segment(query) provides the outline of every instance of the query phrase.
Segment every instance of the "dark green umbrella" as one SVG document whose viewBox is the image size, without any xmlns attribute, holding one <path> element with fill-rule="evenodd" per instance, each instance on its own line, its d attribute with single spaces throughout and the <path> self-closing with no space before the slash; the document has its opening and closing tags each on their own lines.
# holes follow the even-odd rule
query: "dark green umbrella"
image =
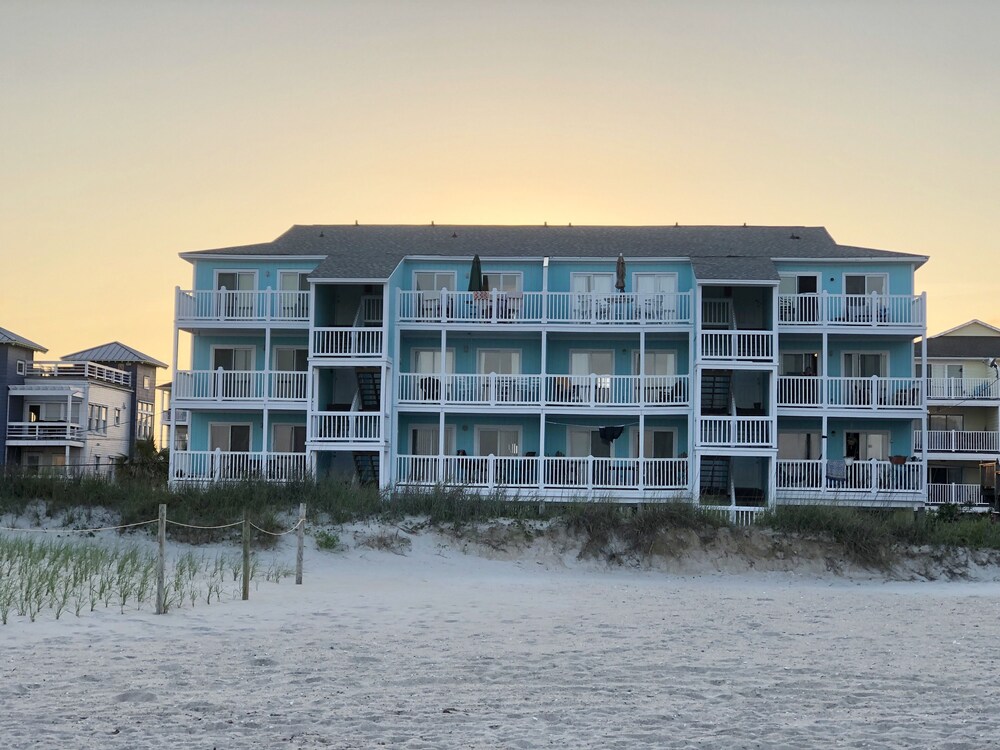
<svg viewBox="0 0 1000 750">
<path fill-rule="evenodd" d="M 480 258 L 477 253 L 473 259 L 469 277 L 468 292 L 481 292 L 483 289 L 483 278 Z"/>
</svg>

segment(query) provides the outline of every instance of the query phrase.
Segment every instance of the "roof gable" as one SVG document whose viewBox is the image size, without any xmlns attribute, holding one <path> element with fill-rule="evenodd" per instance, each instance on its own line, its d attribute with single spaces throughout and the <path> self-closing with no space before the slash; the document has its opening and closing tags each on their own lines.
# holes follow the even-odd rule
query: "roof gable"
<svg viewBox="0 0 1000 750">
<path fill-rule="evenodd" d="M 63 356 L 62 361 L 82 361 L 149 364 L 156 367 L 167 368 L 166 364 L 117 341 Z"/>
<path fill-rule="evenodd" d="M 978 337 L 996 337 L 1000 336 L 1000 329 L 984 322 L 978 319 L 973 319 L 964 323 L 935 335 L 932 338 L 947 336 Z"/>
<path fill-rule="evenodd" d="M 0 327 L 0 345 L 9 345 L 16 346 L 44 353 L 48 351 L 46 348 L 7 329 Z"/>
</svg>

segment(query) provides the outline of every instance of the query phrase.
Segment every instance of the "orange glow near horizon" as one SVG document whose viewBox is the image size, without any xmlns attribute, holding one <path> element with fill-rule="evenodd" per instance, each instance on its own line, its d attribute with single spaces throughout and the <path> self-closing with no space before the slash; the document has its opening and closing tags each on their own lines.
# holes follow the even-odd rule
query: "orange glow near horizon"
<svg viewBox="0 0 1000 750">
<path fill-rule="evenodd" d="M 992 220 L 999 204 L 1000 62 L 1000 3 L 671 2 L 429 3 L 39 3 L 14 0 L 0 7 L 0 81 L 3 193 L 0 208 L 3 291 L 0 297 L 0 325 L 50 348 L 49 358 L 117 339 L 168 363 L 172 357 L 173 288 L 190 286 L 191 269 L 179 252 L 268 241 L 295 223 L 642 224 L 753 224 L 825 226 L 837 242 L 928 255 L 931 261 L 917 274 L 917 290 L 927 290 L 932 334 L 975 317 L 1000 326 Z"/>
</svg>

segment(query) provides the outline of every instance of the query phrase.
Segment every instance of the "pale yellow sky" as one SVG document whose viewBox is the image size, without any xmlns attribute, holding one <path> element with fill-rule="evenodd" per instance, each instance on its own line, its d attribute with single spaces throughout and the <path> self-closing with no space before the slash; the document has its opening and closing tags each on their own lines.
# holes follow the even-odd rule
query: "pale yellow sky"
<svg viewBox="0 0 1000 750">
<path fill-rule="evenodd" d="M 48 346 L 53 357 L 116 339 L 170 362 L 174 287 L 190 285 L 190 267 L 176 256 L 182 251 L 271 240 L 293 223 L 361 223 L 800 224 L 826 226 L 838 242 L 930 255 L 931 261 L 918 274 L 918 290 L 928 291 L 932 333 L 975 317 L 1000 325 L 994 221 L 1000 201 L 1000 2 L 763 1 L 759 2 L 129 2 L 0 2 L 0 20 L 0 325 Z"/>
</svg>

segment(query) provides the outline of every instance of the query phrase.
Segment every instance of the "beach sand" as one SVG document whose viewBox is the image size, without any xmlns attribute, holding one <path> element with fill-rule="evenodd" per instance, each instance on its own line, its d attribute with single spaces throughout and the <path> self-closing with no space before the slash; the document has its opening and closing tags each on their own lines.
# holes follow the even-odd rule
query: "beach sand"
<svg viewBox="0 0 1000 750">
<path fill-rule="evenodd" d="M 493 560 L 469 553 L 439 535 L 421 532 L 403 555 L 354 547 L 334 554 L 308 547 L 304 585 L 261 583 L 249 600 L 180 608 L 163 616 L 110 609 L 55 620 L 50 611 L 33 624 L 16 617 L 0 629 L 0 745 L 4 748 L 638 748 L 988 748 L 1000 744 L 1000 583 L 938 582 L 894 583 L 795 573 L 715 573 L 675 575 L 658 569 L 612 568 L 565 554 Z M 293 560 L 293 544 L 287 538 L 279 553 Z"/>
</svg>

